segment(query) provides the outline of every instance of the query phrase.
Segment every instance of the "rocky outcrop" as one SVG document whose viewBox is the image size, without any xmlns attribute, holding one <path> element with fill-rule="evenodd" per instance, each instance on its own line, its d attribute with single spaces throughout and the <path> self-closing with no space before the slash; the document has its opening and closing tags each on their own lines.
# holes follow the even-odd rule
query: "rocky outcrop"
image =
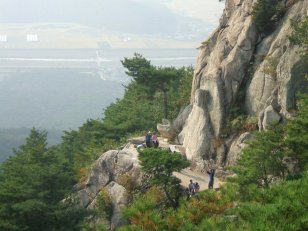
<svg viewBox="0 0 308 231">
<path fill-rule="evenodd" d="M 211 140 L 213 137 L 213 131 L 211 127 L 210 115 L 209 115 L 207 102 L 211 101 L 208 98 L 209 94 L 207 91 L 200 89 L 196 90 L 195 99 L 192 110 L 187 120 L 186 126 L 184 128 L 185 137 L 184 140 L 183 145 L 186 149 L 186 155 L 189 160 L 192 160 L 197 163 L 202 163 L 202 160 L 206 158 L 209 160 L 210 156 L 204 156 L 209 154 L 211 146 Z M 193 126 L 193 132 L 190 130 Z M 202 120 L 199 119 L 202 118 Z"/>
<path fill-rule="evenodd" d="M 198 168 L 202 169 L 216 168 L 216 176 L 226 176 L 230 174 L 222 167 L 236 164 L 241 152 L 252 137 L 251 133 L 242 130 L 235 132 L 226 130 L 228 119 L 235 104 L 241 103 L 246 110 L 248 115 L 258 117 L 259 130 L 267 130 L 271 124 L 277 123 L 292 115 L 292 111 L 295 107 L 295 94 L 298 90 L 307 89 L 307 83 L 301 70 L 305 68 L 298 53 L 299 48 L 289 43 L 288 37 L 292 31 L 290 21 L 299 19 L 307 15 L 308 1 L 287 1 L 283 1 L 288 7 L 285 16 L 277 23 L 276 28 L 271 34 L 265 36 L 258 33 L 257 29 L 252 19 L 252 8 L 256 0 L 226 0 L 226 6 L 218 27 L 209 38 L 200 48 L 195 68 L 191 96 L 191 105 L 181 112 L 176 120 L 172 122 L 165 120 L 156 127 L 162 136 L 171 141 L 175 141 L 183 145 L 186 157 L 194 162 Z M 125 174 L 131 177 L 135 182 L 139 182 L 142 176 L 137 158 L 137 152 L 130 150 L 127 145 L 123 150 L 109 151 L 103 154 L 93 165 L 89 176 L 84 184 L 75 188 L 80 200 L 80 205 L 87 208 L 94 208 L 97 195 L 103 189 L 108 191 L 113 207 L 113 212 L 110 225 L 111 229 L 125 222 L 121 216 L 121 209 L 127 205 L 126 190 L 119 179 Z M 245 96 L 244 100 L 238 102 L 238 97 L 240 90 Z M 143 138 L 132 140 L 135 145 L 143 142 Z M 292 168 L 293 159 L 287 160 Z M 169 144 L 165 145 L 169 149 Z"/>
<path fill-rule="evenodd" d="M 247 141 L 251 139 L 252 137 L 251 133 L 250 132 L 246 132 L 242 134 L 231 144 L 230 151 L 229 150 L 227 161 L 227 165 L 230 166 L 235 165 L 237 161 L 240 156 L 240 154 L 242 151 L 247 145 Z"/>
<path fill-rule="evenodd" d="M 281 118 L 281 117 L 277 111 L 276 111 L 271 105 L 264 109 L 264 110 L 261 114 L 260 112 L 258 124 L 259 128 L 260 131 L 264 130 L 268 130 L 269 127 L 270 129 L 270 126 L 274 126 L 274 125 L 278 124 Z"/>
<path fill-rule="evenodd" d="M 180 137 L 178 136 L 180 132 L 183 128 L 188 117 L 192 109 L 192 105 L 189 105 L 182 110 L 180 112 L 176 119 L 172 122 L 166 119 L 163 119 L 162 124 L 157 124 L 157 129 L 162 137 L 167 139 L 170 141 L 174 141 L 177 143 L 182 144 L 183 142 L 183 138 L 181 135 Z"/>
<path fill-rule="evenodd" d="M 163 118 L 162 123 L 157 124 L 157 129 L 162 137 L 168 139 L 169 141 L 173 141 L 177 135 L 178 134 L 178 130 L 176 128 L 173 124 L 173 123 L 166 119 L 164 119 Z"/>
<path fill-rule="evenodd" d="M 219 27 L 200 50 L 196 65 L 192 90 L 192 98 L 196 102 L 203 102 L 198 107 L 195 103 L 184 128 L 185 134 L 183 144 L 186 148 L 187 158 L 192 159 L 200 158 L 205 159 L 211 158 L 214 154 L 210 151 L 215 149 L 211 143 L 211 139 L 219 139 L 223 127 L 224 127 L 228 113 L 237 96 L 239 88 L 243 79 L 255 49 L 256 43 L 258 36 L 256 27 L 253 23 L 251 18 L 252 0 L 242 1 L 231 1 L 226 1 L 226 7 L 222 16 Z M 201 95 L 200 91 L 207 92 Z"/>
<path fill-rule="evenodd" d="M 279 106 L 280 113 L 285 116 L 289 113 L 290 110 L 295 108 L 295 92 L 308 86 L 304 77 L 304 73 L 300 73 L 303 69 L 299 53 L 299 48 L 291 45 L 288 38 L 292 32 L 291 21 L 297 21 L 306 15 L 307 15 L 308 1 L 299 1 L 289 9 L 284 17 L 279 24 L 276 30 L 270 35 L 261 41 L 256 50 L 255 55 L 258 58 L 254 65 L 255 72 L 247 88 L 245 105 L 249 114 L 253 115 L 257 115 L 263 111 L 268 106 L 268 99 L 272 97 L 272 92 L 277 91 L 276 100 Z"/>
<path fill-rule="evenodd" d="M 83 184 L 83 186 L 76 187 L 77 192 L 77 196 L 82 207 L 92 209 L 96 207 L 96 198 L 101 190 L 107 190 L 112 203 L 112 215 L 110 223 L 111 230 L 112 230 L 125 222 L 121 215 L 121 210 L 126 206 L 128 202 L 126 194 L 126 190 L 119 179 L 124 175 L 131 177 L 133 182 L 140 182 L 141 177 L 142 177 L 137 157 L 138 153 L 135 149 L 124 148 L 123 150 L 111 150 L 102 154 L 98 160 L 94 162 L 87 179 Z"/>
<path fill-rule="evenodd" d="M 292 111 L 295 107 L 295 92 L 301 89 L 307 89 L 307 82 L 300 71 L 304 68 L 300 60 L 299 48 L 289 43 L 288 36 L 292 33 L 291 20 L 297 20 L 307 15 L 308 1 L 284 1 L 287 7 L 287 11 L 283 18 L 279 21 L 271 34 L 266 36 L 260 35 L 252 19 L 252 11 L 255 0 L 228 0 L 218 28 L 200 48 L 196 64 L 191 95 L 191 102 L 193 107 L 180 134 L 183 139 L 183 145 L 186 149 L 187 158 L 203 164 L 213 158 L 218 166 L 235 163 L 238 154 L 234 147 L 239 146 L 239 139 L 233 144 L 227 144 L 224 130 L 231 110 L 237 100 L 240 89 L 245 94 L 244 107 L 250 116 L 258 117 L 260 130 L 266 130 L 270 124 L 278 122 L 291 115 Z"/>
</svg>

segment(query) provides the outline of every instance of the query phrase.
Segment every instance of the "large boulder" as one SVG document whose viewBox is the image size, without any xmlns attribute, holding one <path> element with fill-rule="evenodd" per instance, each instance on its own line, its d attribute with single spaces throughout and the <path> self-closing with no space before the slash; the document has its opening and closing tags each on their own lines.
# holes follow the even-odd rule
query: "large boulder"
<svg viewBox="0 0 308 231">
<path fill-rule="evenodd" d="M 268 130 L 270 127 L 271 126 L 278 124 L 281 118 L 281 117 L 278 112 L 276 112 L 274 108 L 271 105 L 266 108 L 265 109 L 264 111 L 260 113 L 259 120 L 258 125 L 259 123 L 259 130 Z"/>
<path fill-rule="evenodd" d="M 111 150 L 104 153 L 94 163 L 86 180 L 83 184 L 83 187 L 79 186 L 75 189 L 79 189 L 76 193 L 82 207 L 92 209 L 96 207 L 96 198 L 101 190 L 106 189 L 108 192 L 112 202 L 113 210 L 110 226 L 112 230 L 119 226 L 125 222 L 121 214 L 122 209 L 127 205 L 128 201 L 126 197 L 126 190 L 120 180 L 121 176 L 126 175 L 132 178 L 131 180 L 137 183 L 141 181 L 142 175 L 138 159 L 138 154 L 136 150 L 131 148 L 125 148 L 122 150 Z"/>
<path fill-rule="evenodd" d="M 252 134 L 250 132 L 246 132 L 242 134 L 232 143 L 232 144 L 229 151 L 227 159 L 227 164 L 228 166 L 233 165 L 235 165 L 237 162 L 243 149 L 247 146 L 247 141 L 251 139 L 252 138 Z"/>
<path fill-rule="evenodd" d="M 218 140 L 226 123 L 228 112 L 236 99 L 239 89 L 251 60 L 253 55 L 258 37 L 256 27 L 252 20 L 251 13 L 253 0 L 239 1 L 231 0 L 226 2 L 226 7 L 220 22 L 220 26 L 200 49 L 199 55 L 196 65 L 193 82 L 191 100 L 193 104 L 193 108 L 180 135 L 184 138 L 183 144 L 186 149 L 186 154 L 189 159 L 201 159 L 201 161 L 210 159 L 216 156 L 215 149 L 211 144 L 213 139 Z M 225 158 L 221 152 L 220 163 Z"/>
<path fill-rule="evenodd" d="M 180 139 L 177 137 L 183 128 L 188 117 L 192 109 L 192 105 L 189 105 L 182 109 L 176 119 L 172 122 L 168 121 L 170 120 L 164 119 L 163 118 L 162 123 L 157 124 L 157 129 L 162 137 L 167 139 L 170 141 L 174 141 L 177 143 L 182 144 L 183 140 L 183 138 L 180 138 Z"/>
<path fill-rule="evenodd" d="M 206 158 L 210 158 L 210 156 L 204 156 L 209 154 L 211 146 L 211 140 L 213 137 L 213 131 L 211 126 L 210 117 L 207 108 L 207 103 L 210 100 L 207 98 L 208 92 L 204 90 L 198 89 L 196 93 L 195 99 L 192 110 L 188 118 L 184 128 L 185 136 L 184 140 L 183 145 L 186 149 L 186 155 L 187 159 L 192 160 L 196 162 L 202 162 L 202 159 Z"/>
<path fill-rule="evenodd" d="M 157 124 L 157 129 L 162 137 L 168 139 L 169 141 L 173 141 L 177 135 L 178 134 L 178 130 L 175 127 L 172 122 L 166 119 L 164 119 L 163 118 L 162 123 Z"/>
</svg>

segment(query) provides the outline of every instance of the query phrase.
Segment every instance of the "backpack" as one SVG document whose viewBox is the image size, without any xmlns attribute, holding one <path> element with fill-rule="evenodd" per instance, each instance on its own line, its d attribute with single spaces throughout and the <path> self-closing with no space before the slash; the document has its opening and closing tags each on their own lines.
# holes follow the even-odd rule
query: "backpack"
<svg viewBox="0 0 308 231">
<path fill-rule="evenodd" d="M 147 134 L 146 137 L 146 142 L 150 142 L 151 140 L 151 134 Z"/>
</svg>

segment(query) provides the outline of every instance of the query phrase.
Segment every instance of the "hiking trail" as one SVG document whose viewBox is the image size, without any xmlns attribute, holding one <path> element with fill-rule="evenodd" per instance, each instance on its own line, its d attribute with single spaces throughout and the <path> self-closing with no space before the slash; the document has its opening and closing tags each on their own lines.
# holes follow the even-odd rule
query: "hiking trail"
<svg viewBox="0 0 308 231">
<path fill-rule="evenodd" d="M 189 166 L 188 168 L 184 169 L 180 172 L 174 172 L 173 175 L 177 177 L 177 178 L 181 180 L 181 186 L 187 189 L 190 179 L 192 179 L 194 183 L 198 182 L 200 186 L 200 191 L 202 191 L 208 189 L 208 187 L 209 177 L 207 173 L 201 173 L 197 171 L 192 170 Z M 129 139 L 127 144 L 123 149 L 123 150 L 131 152 L 133 154 L 132 157 L 138 159 L 138 152 L 135 146 L 136 144 L 140 144 L 144 142 L 144 137 L 135 137 L 130 139 Z M 159 143 L 159 147 L 166 150 L 172 150 L 176 149 L 174 145 L 170 144 L 162 138 L 158 136 Z M 219 188 L 222 183 L 217 177 L 215 177 L 214 182 L 214 189 L 215 189 Z"/>
</svg>

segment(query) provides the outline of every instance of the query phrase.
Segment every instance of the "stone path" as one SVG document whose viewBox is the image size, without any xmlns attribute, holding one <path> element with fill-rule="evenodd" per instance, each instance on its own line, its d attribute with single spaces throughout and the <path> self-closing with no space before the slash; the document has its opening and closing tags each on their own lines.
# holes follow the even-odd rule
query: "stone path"
<svg viewBox="0 0 308 231">
<path fill-rule="evenodd" d="M 188 187 L 191 178 L 194 182 L 198 182 L 200 186 L 200 191 L 208 189 L 208 184 L 209 178 L 208 174 L 202 174 L 198 172 L 194 171 L 193 171 L 189 168 L 185 168 L 187 169 L 184 169 L 180 172 L 175 172 L 172 174 L 181 180 L 181 184 L 184 188 Z M 132 158 L 138 158 L 138 152 L 134 145 L 135 144 L 133 144 L 129 142 L 123 149 L 132 153 Z M 164 149 L 168 149 L 170 146 L 170 144 L 166 141 L 159 137 L 158 137 L 160 145 L 160 147 Z M 221 183 L 216 177 L 214 180 L 214 188 L 219 188 Z M 137 144 L 139 140 L 142 144 L 144 137 L 135 137 L 133 142 Z"/>
</svg>

